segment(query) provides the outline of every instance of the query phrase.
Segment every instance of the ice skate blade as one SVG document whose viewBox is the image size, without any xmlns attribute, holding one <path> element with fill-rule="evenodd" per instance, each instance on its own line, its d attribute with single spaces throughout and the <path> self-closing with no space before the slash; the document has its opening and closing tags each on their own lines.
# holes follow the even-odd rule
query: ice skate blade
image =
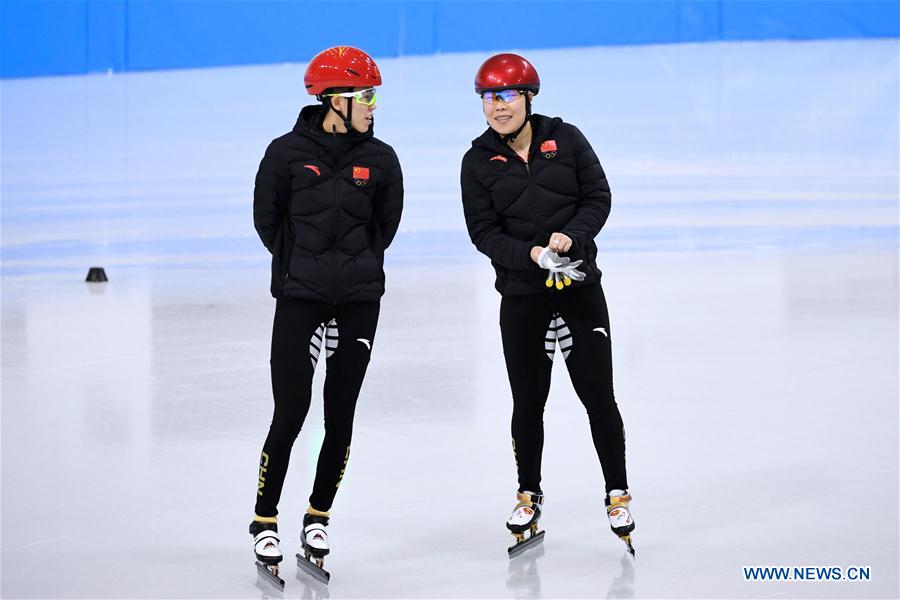
<svg viewBox="0 0 900 600">
<path fill-rule="evenodd" d="M 280 591 L 284 591 L 285 581 L 270 570 L 268 565 L 266 565 L 256 560 L 257 573 L 266 581 L 276 587 Z"/>
<path fill-rule="evenodd" d="M 328 586 L 330 579 L 330 573 L 315 565 L 311 560 L 307 559 L 304 555 L 297 553 L 296 555 L 298 567 L 318 581 Z"/>
<path fill-rule="evenodd" d="M 527 539 L 508 548 L 508 553 L 510 559 L 520 555 L 527 550 L 542 543 L 546 531 L 538 531 L 540 532 L 530 535 Z"/>
<path fill-rule="evenodd" d="M 632 544 L 631 536 L 624 536 L 620 538 L 625 543 L 627 547 L 627 551 L 631 554 L 632 558 L 635 558 L 635 550 Z"/>
</svg>

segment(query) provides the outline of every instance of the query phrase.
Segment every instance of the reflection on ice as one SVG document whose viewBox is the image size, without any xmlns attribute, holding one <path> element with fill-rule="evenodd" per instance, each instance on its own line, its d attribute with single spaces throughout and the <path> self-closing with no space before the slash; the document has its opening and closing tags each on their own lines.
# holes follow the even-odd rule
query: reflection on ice
<svg viewBox="0 0 900 600">
<path fill-rule="evenodd" d="M 538 560 L 547 552 L 542 544 L 510 560 L 508 567 L 508 575 L 506 586 L 512 597 L 517 599 L 532 598 L 542 598 L 540 575 L 538 571 Z"/>
<path fill-rule="evenodd" d="M 620 560 L 621 568 L 621 572 L 611 583 L 606 596 L 609 599 L 629 599 L 635 597 L 634 587 L 635 581 L 635 559 L 630 554 L 625 552 Z"/>
</svg>

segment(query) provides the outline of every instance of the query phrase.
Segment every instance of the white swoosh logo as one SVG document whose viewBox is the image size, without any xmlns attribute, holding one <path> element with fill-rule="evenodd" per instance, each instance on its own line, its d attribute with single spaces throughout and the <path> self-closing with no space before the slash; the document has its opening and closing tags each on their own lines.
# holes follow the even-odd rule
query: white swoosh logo
<svg viewBox="0 0 900 600">
<path fill-rule="evenodd" d="M 371 343 L 369 340 L 362 338 L 357 338 L 357 342 L 358 341 L 364 344 L 368 350 L 371 350 Z"/>
<path fill-rule="evenodd" d="M 604 336 L 608 338 L 608 335 L 605 329 L 606 328 L 600 327 L 596 328 L 594 328 L 593 331 L 602 333 Z"/>
</svg>

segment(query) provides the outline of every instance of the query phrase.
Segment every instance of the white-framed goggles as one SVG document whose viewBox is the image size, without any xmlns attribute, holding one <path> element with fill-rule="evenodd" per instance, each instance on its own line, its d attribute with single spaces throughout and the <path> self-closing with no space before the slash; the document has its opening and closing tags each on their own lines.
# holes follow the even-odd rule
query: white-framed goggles
<svg viewBox="0 0 900 600">
<path fill-rule="evenodd" d="M 356 103 L 367 106 L 371 106 L 375 104 L 377 99 L 376 96 L 376 92 L 375 88 L 370 88 L 366 89 L 347 92 L 338 93 L 324 94 L 325 97 L 334 96 L 353 99 Z"/>
</svg>

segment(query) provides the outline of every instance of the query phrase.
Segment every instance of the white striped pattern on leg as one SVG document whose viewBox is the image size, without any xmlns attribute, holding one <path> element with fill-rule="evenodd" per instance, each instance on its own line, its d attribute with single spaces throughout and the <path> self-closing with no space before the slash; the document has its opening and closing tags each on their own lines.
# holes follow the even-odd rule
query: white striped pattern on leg
<svg viewBox="0 0 900 600">
<path fill-rule="evenodd" d="M 323 342 L 324 332 L 324 327 L 321 323 L 318 328 L 314 332 L 310 339 L 309 353 L 312 364 L 313 371 L 315 370 L 317 362 Z"/>
<path fill-rule="evenodd" d="M 567 325 L 561 316 L 557 316 L 556 321 L 556 329 L 557 339 L 564 358 L 567 360 L 573 346 L 573 340 L 572 335 Z"/>
<path fill-rule="evenodd" d="M 557 330 L 556 321 L 560 313 L 554 313 L 552 317 L 550 317 L 550 324 L 544 337 L 544 350 L 552 363 L 553 361 L 553 357 L 556 353 L 556 338 L 558 334 Z"/>
<path fill-rule="evenodd" d="M 546 354 L 551 361 L 552 362 L 554 358 L 556 345 L 556 339 L 557 333 L 555 324 L 556 322 L 556 316 L 555 313 L 551 320 L 548 329 L 545 335 L 545 341 L 544 345 Z"/>
<path fill-rule="evenodd" d="M 548 330 L 545 336 L 545 352 L 552 363 L 554 357 L 556 344 L 558 343 L 563 354 L 564 359 L 567 359 L 571 351 L 573 345 L 573 341 L 571 333 L 563 318 L 556 312 L 551 319 Z"/>
<path fill-rule="evenodd" d="M 339 339 L 339 333 L 336 319 L 333 319 L 327 323 L 325 334 L 326 358 L 331 357 L 338 347 Z"/>
</svg>

